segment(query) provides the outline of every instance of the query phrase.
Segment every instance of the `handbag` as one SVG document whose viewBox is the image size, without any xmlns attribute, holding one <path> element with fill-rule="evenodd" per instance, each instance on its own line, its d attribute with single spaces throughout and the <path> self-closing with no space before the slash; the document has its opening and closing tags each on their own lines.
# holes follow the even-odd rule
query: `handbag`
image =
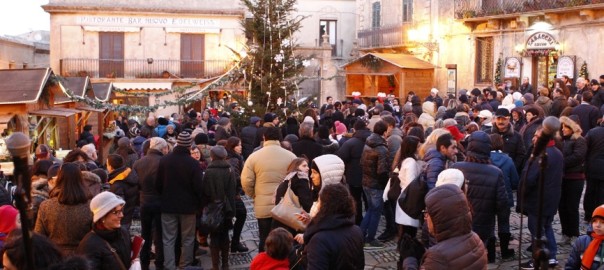
<svg viewBox="0 0 604 270">
<path fill-rule="evenodd" d="M 390 181 L 389 179 L 390 184 L 390 188 L 387 193 L 387 195 L 388 201 L 395 202 L 399 197 L 402 191 L 401 185 L 400 184 L 400 180 L 398 174 L 399 169 L 397 168 L 396 170 L 390 173 Z"/>
<path fill-rule="evenodd" d="M 427 172 L 422 171 L 405 189 L 400 195 L 398 199 L 399 205 L 404 212 L 410 217 L 414 219 L 418 219 L 421 217 L 422 213 L 426 206 L 425 203 L 425 197 L 428 192 L 428 188 L 427 183 L 425 177 Z"/>
<path fill-rule="evenodd" d="M 299 202 L 298 198 L 291 189 L 291 181 L 289 181 L 287 189 L 281 201 L 276 206 L 272 208 L 271 213 L 272 217 L 276 220 L 298 231 L 302 231 L 307 227 L 302 221 L 298 220 L 296 215 L 304 211 Z"/>
<path fill-rule="evenodd" d="M 202 213 L 200 220 L 200 228 L 201 232 L 208 234 L 214 232 L 220 225 L 225 217 L 224 212 L 225 204 L 225 200 L 215 200 L 207 205 L 203 208 Z"/>
</svg>

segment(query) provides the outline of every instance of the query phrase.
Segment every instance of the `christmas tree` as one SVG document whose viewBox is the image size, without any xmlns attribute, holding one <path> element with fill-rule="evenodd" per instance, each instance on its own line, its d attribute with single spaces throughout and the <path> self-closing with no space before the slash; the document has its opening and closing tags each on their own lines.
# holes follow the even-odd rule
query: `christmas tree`
<svg viewBox="0 0 604 270">
<path fill-rule="evenodd" d="M 247 88 L 247 96 L 244 100 L 240 97 L 240 105 L 244 110 L 244 116 L 252 114 L 259 115 L 271 111 L 283 115 L 287 109 L 295 109 L 298 86 L 302 79 L 301 74 L 308 62 L 306 58 L 294 53 L 296 46 L 293 40 L 293 34 L 300 29 L 303 17 L 299 16 L 294 18 L 292 14 L 295 10 L 296 0 L 241 0 L 253 17 L 243 19 L 242 24 L 245 34 L 248 39 L 249 52 L 241 60 L 235 73 L 236 80 L 243 80 Z"/>
<path fill-rule="evenodd" d="M 498 85 L 502 82 L 501 77 L 501 71 L 503 67 L 503 63 L 501 57 L 501 55 L 498 59 L 497 64 L 496 62 L 496 67 L 494 79 L 495 84 Z"/>
<path fill-rule="evenodd" d="M 585 78 L 586 80 L 590 79 L 587 77 L 589 76 L 589 72 L 588 71 L 586 62 L 584 60 L 584 62 L 581 67 L 580 70 L 579 77 Z"/>
</svg>

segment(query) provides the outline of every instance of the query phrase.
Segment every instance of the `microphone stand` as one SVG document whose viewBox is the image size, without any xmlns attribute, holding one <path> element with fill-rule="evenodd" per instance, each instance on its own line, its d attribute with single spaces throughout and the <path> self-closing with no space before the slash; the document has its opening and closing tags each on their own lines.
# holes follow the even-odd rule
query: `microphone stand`
<svg viewBox="0 0 604 270">
<path fill-rule="evenodd" d="M 537 221 L 536 236 L 533 240 L 533 251 L 532 256 L 534 264 L 536 270 L 549 268 L 549 261 L 548 261 L 550 252 L 545 246 L 548 240 L 543 236 L 543 216 L 544 192 L 544 188 L 545 184 L 544 173 L 547 166 L 548 159 L 546 149 L 540 156 L 539 166 L 540 164 L 540 172 L 538 180 L 538 204 Z"/>
</svg>

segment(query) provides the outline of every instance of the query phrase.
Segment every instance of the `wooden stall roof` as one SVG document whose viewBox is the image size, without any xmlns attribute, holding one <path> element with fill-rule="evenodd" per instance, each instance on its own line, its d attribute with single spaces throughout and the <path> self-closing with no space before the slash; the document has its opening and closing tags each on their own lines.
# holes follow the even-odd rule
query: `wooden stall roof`
<svg viewBox="0 0 604 270">
<path fill-rule="evenodd" d="M 37 102 L 52 72 L 50 68 L 40 68 L 36 69 L 8 69 L 0 70 L 0 97 L 1 95 L 0 104 L 14 104 L 33 103 Z"/>
<path fill-rule="evenodd" d="M 144 90 L 170 90 L 172 87 L 172 82 L 151 82 L 142 83 L 144 82 L 139 83 L 133 82 L 116 82 L 112 84 L 114 88 L 127 91 Z"/>
<path fill-rule="evenodd" d="M 76 109 L 84 111 L 97 112 L 105 112 L 107 109 L 94 108 L 87 105 L 83 106 L 80 106 L 76 107 Z"/>
<path fill-rule="evenodd" d="M 371 55 L 398 67 L 402 68 L 411 69 L 433 69 L 437 67 L 432 64 L 417 58 L 415 56 L 406 54 L 400 54 L 378 53 L 369 53 L 348 63 L 342 67 L 346 67 L 361 60 L 362 59 Z"/>
<path fill-rule="evenodd" d="M 113 84 L 111 83 L 92 83 L 93 91 L 96 98 L 98 100 L 102 102 L 106 102 L 108 101 L 111 94 L 111 92 L 113 88 Z"/>
<path fill-rule="evenodd" d="M 88 76 L 84 77 L 65 77 L 62 82 L 63 86 L 71 91 L 75 96 L 83 98 L 87 90 L 90 86 L 90 81 Z M 64 93 L 63 93 L 55 97 L 55 104 L 60 104 L 73 101 Z"/>
<path fill-rule="evenodd" d="M 81 111 L 76 109 L 62 108 L 52 108 L 48 109 L 43 109 L 29 112 L 29 114 L 34 115 L 44 116 L 51 117 L 68 117 L 81 112 Z"/>
</svg>

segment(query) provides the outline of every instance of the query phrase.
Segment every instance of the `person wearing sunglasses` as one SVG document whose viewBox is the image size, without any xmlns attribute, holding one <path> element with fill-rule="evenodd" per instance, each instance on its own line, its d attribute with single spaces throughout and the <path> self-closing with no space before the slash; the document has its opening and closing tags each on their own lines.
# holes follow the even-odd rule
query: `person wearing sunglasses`
<svg viewBox="0 0 604 270">
<path fill-rule="evenodd" d="M 128 232 L 125 228 L 121 226 L 121 221 L 124 216 L 123 212 L 125 201 L 116 195 L 110 192 L 101 192 L 90 201 L 90 208 L 93 214 L 93 228 L 81 241 L 76 251 L 77 254 L 86 256 L 90 263 L 90 270 L 130 269 L 131 261 L 130 255 L 131 251 L 130 237 Z"/>
</svg>

